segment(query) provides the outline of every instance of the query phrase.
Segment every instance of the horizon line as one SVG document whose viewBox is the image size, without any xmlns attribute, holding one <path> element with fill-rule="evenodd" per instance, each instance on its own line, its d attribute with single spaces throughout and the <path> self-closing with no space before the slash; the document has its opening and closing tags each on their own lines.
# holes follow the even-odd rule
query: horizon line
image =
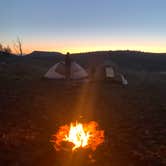
<svg viewBox="0 0 166 166">
<path fill-rule="evenodd" d="M 102 52 L 114 52 L 121 51 L 136 52 L 148 53 L 157 54 L 166 54 L 166 50 L 165 52 L 160 52 L 148 51 L 140 50 L 136 50 L 130 49 L 132 50 L 128 49 L 117 49 L 113 50 L 97 50 L 85 51 L 85 52 L 83 51 L 79 52 L 79 51 L 77 52 L 73 51 L 75 52 L 69 51 L 65 51 L 61 50 L 63 51 L 49 50 L 32 50 L 32 51 L 28 53 L 24 53 L 24 55 L 26 55 L 30 54 L 34 52 L 48 52 L 64 54 L 64 55 L 68 52 L 71 54 L 82 54 L 87 53 Z"/>
</svg>

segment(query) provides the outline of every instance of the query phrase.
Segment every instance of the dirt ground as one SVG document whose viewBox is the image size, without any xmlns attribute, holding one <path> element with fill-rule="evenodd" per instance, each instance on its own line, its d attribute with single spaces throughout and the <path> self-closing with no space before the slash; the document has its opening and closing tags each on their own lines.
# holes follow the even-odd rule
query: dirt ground
<svg viewBox="0 0 166 166">
<path fill-rule="evenodd" d="M 108 81 L 98 81 L 87 83 L 68 83 L 46 80 L 32 80 L 26 81 L 22 80 L 8 81 L 1 81 L 0 84 L 0 163 L 1 166 L 51 166 L 89 166 L 159 166 L 166 165 L 166 87 L 161 84 L 129 85 L 127 88 L 120 85 L 112 84 Z M 52 135 L 57 131 L 59 126 L 69 123 L 76 120 L 86 122 L 93 120 L 97 121 L 102 129 L 105 131 L 105 141 L 93 154 L 94 162 L 90 161 L 87 156 L 91 152 L 83 150 L 74 153 L 68 152 L 56 152 L 50 140 Z"/>
</svg>

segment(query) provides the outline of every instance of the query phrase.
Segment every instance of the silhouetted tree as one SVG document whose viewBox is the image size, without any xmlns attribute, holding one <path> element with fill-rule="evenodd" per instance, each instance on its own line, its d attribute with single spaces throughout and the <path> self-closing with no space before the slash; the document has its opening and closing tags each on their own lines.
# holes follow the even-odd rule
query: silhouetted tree
<svg viewBox="0 0 166 166">
<path fill-rule="evenodd" d="M 12 51 L 10 47 L 9 46 L 9 45 L 5 47 L 4 46 L 3 50 L 5 53 L 10 54 Z"/>
<path fill-rule="evenodd" d="M 19 37 L 18 36 L 16 43 L 14 43 L 14 48 L 17 54 L 21 56 L 23 55 L 22 47 L 22 43 Z"/>
<path fill-rule="evenodd" d="M 4 54 L 2 53 L 3 51 L 3 46 L 0 42 L 0 55 Z"/>
<path fill-rule="evenodd" d="M 3 49 L 3 46 L 0 42 L 0 50 L 2 53 Z"/>
<path fill-rule="evenodd" d="M 0 42 L 0 55 L 4 54 L 3 53 L 3 46 Z"/>
</svg>

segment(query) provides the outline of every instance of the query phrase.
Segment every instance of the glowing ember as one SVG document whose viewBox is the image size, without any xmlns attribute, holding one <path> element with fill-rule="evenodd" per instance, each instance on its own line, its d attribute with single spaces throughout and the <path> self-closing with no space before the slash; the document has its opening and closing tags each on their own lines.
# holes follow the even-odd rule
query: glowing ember
<svg viewBox="0 0 166 166">
<path fill-rule="evenodd" d="M 104 142 L 104 131 L 102 130 L 98 130 L 98 125 L 96 122 L 92 121 L 88 123 L 85 123 L 85 124 L 74 122 L 76 123 L 71 123 L 70 126 L 66 125 L 60 127 L 58 131 L 53 137 L 54 139 L 50 142 L 54 142 L 54 146 L 57 151 L 64 149 L 63 144 L 65 142 L 71 143 L 72 145 L 72 150 L 74 151 L 79 148 L 89 148 L 93 150 L 93 151 L 96 150 L 97 147 Z"/>
</svg>

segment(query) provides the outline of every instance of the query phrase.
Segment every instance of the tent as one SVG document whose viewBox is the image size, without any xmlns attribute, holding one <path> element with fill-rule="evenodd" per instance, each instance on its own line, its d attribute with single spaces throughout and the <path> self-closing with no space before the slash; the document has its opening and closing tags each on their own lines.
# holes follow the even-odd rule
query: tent
<svg viewBox="0 0 166 166">
<path fill-rule="evenodd" d="M 62 62 L 57 63 L 51 67 L 48 71 L 44 76 L 45 78 L 52 79 L 66 79 L 66 66 L 64 61 L 60 61 Z M 76 80 L 79 79 L 84 79 L 88 77 L 88 73 L 85 70 L 85 69 L 75 62 L 71 62 L 70 75 L 70 79 Z"/>
<path fill-rule="evenodd" d="M 105 77 L 106 79 L 110 79 L 113 80 L 118 81 L 124 85 L 127 85 L 128 83 L 127 79 L 126 79 L 124 74 L 122 74 L 122 70 L 121 72 L 119 68 L 117 65 L 118 64 L 116 64 L 111 61 L 106 61 L 103 65 Z"/>
<path fill-rule="evenodd" d="M 126 80 L 124 73 L 123 75 L 119 68 L 116 64 L 109 60 L 108 60 L 103 63 L 96 65 L 91 68 L 91 72 L 90 73 L 92 80 L 110 80 L 114 82 L 118 82 L 124 85 L 127 85 L 128 83 L 127 78 Z"/>
</svg>

